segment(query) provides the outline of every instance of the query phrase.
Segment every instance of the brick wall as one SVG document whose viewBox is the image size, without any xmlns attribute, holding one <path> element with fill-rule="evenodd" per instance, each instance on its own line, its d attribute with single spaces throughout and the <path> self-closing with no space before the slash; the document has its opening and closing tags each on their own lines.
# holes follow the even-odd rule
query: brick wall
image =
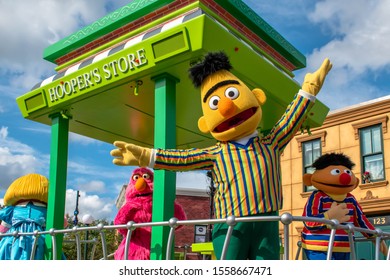
<svg viewBox="0 0 390 280">
<path fill-rule="evenodd" d="M 209 219 L 210 212 L 209 197 L 194 196 L 182 195 L 177 195 L 177 202 L 183 207 L 186 214 L 188 220 L 205 219 Z M 184 226 L 176 231 L 175 240 L 175 246 L 183 247 L 185 245 L 191 245 L 194 241 L 194 226 Z M 202 257 L 195 254 L 191 254 L 191 250 L 189 248 L 188 252 L 190 253 L 187 257 L 187 259 L 198 259 Z M 175 250 L 181 252 L 185 249 L 181 248 L 177 249 Z"/>
</svg>

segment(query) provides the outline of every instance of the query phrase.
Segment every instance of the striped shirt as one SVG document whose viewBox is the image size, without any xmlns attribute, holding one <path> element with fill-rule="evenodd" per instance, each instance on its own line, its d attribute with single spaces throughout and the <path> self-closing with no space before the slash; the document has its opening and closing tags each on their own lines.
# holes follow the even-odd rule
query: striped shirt
<svg viewBox="0 0 390 280">
<path fill-rule="evenodd" d="M 301 126 L 306 114 L 314 104 L 310 99 L 305 97 L 301 94 L 297 94 L 286 110 L 282 117 L 272 129 L 269 134 L 262 138 L 258 137 L 251 138 L 245 145 L 233 141 L 219 142 L 214 146 L 203 149 L 174 150 L 170 149 L 156 149 L 153 168 L 176 171 L 203 170 L 211 170 L 216 190 L 214 196 L 215 218 L 224 218 L 231 215 L 239 217 L 276 211 L 282 208 L 282 195 L 280 165 L 280 154 Z"/>
<path fill-rule="evenodd" d="M 328 247 L 331 230 L 327 225 L 319 222 L 304 222 L 305 227 L 302 232 L 302 247 L 309 250 L 322 251 L 327 251 Z M 320 218 L 324 218 L 324 213 L 330 209 L 332 203 L 335 201 L 325 193 L 321 191 L 314 191 L 309 198 L 305 206 L 303 216 Z M 360 205 L 352 194 L 348 193 L 346 197 L 342 202 L 346 204 L 349 211 L 350 219 L 347 223 L 353 224 L 354 226 L 374 230 L 375 228 L 365 216 Z M 350 248 L 348 234 L 345 230 L 339 229 L 341 230 L 336 230 L 334 246 L 333 252 L 350 252 Z M 361 233 L 368 238 L 369 235 L 365 233 Z"/>
</svg>

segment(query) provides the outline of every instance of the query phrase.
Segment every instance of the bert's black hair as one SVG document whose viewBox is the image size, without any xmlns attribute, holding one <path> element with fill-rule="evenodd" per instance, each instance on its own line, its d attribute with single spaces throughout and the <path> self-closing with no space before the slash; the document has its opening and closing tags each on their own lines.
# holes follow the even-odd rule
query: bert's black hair
<svg viewBox="0 0 390 280">
<path fill-rule="evenodd" d="M 228 71 L 232 69 L 232 67 L 227 56 L 224 52 L 221 51 L 217 52 L 210 52 L 204 57 L 203 61 L 189 68 L 189 74 L 191 81 L 192 79 L 193 84 L 196 88 L 200 87 L 200 86 L 206 77 L 220 70 L 226 70 Z"/>
<path fill-rule="evenodd" d="M 312 165 L 312 167 L 317 168 L 315 169 L 319 170 L 323 169 L 331 165 L 341 165 L 347 167 L 348 169 L 352 169 L 355 165 L 350 159 L 349 157 L 341 153 L 330 153 L 320 156 Z"/>
</svg>

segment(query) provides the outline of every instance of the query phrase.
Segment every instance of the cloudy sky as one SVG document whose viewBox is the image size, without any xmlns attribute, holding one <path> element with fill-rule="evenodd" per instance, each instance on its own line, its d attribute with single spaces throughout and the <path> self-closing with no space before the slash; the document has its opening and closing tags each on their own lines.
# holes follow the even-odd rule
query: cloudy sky
<svg viewBox="0 0 390 280">
<path fill-rule="evenodd" d="M 390 85 L 388 81 L 390 61 L 390 0 L 325 0 L 321 1 L 305 0 L 245 0 L 245 2 L 292 44 L 307 57 L 307 67 L 295 73 L 297 82 L 301 82 L 305 73 L 316 70 L 326 56 L 333 62 L 333 67 L 319 96 L 320 100 L 333 110 L 356 104 L 390 94 Z M 130 2 L 122 0 L 113 1 L 107 0 L 0 0 L 0 88 L 0 198 L 14 179 L 24 174 L 34 172 L 49 176 L 50 127 L 24 119 L 16 105 L 15 98 L 26 93 L 38 82 L 54 74 L 54 65 L 42 59 L 43 50 L 50 45 L 122 6 Z M 85 214 L 90 214 L 97 218 L 106 218 L 110 220 L 116 215 L 115 200 L 122 185 L 127 183 L 131 168 L 114 166 L 109 151 L 113 148 L 112 145 L 77 135 L 70 134 L 66 212 L 72 214 L 75 207 L 76 193 L 78 189 L 81 195 L 79 203 L 80 217 Z M 203 173 L 183 173 L 178 176 L 177 188 L 206 188 L 207 181 Z"/>
</svg>

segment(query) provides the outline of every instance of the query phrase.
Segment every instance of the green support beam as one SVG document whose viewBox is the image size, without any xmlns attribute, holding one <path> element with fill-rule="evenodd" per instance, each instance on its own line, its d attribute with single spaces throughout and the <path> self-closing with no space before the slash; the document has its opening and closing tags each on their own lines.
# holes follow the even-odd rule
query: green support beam
<svg viewBox="0 0 390 280">
<path fill-rule="evenodd" d="M 176 83 L 180 80 L 168 74 L 163 74 L 152 78 L 155 82 L 155 113 L 154 136 L 154 147 L 163 148 L 176 148 Z M 152 217 L 152 222 L 162 221 L 166 221 L 174 216 L 174 202 L 176 194 L 176 173 L 163 170 L 156 170 L 154 174 L 153 212 Z M 169 228 L 165 227 L 152 227 L 151 252 L 151 260 L 161 260 L 166 258 L 167 243 L 169 232 Z"/>
<path fill-rule="evenodd" d="M 66 116 L 60 113 L 56 113 L 50 116 L 52 120 L 51 133 L 50 169 L 49 183 L 48 202 L 46 229 L 62 229 L 64 225 L 64 218 L 66 195 L 67 164 L 68 152 L 68 142 L 69 120 Z M 63 235 L 56 235 L 56 255 L 53 254 L 53 246 L 52 237 L 48 234 L 46 237 L 46 250 L 45 259 L 61 259 Z"/>
</svg>

